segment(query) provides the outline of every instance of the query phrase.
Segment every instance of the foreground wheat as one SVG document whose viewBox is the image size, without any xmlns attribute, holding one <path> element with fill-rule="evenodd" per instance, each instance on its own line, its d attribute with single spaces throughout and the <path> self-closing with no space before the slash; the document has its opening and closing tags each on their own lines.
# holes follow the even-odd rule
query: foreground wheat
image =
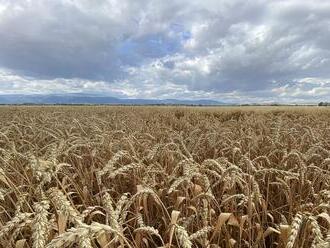
<svg viewBox="0 0 330 248">
<path fill-rule="evenodd" d="M 0 112 L 2 123 L 0 127 L 0 247 L 7 247 L 168 247 L 280 247 L 294 248 L 303 247 L 330 248 L 330 110 L 326 109 L 249 109 L 245 110 L 213 108 L 89 107 L 1 107 Z"/>
</svg>

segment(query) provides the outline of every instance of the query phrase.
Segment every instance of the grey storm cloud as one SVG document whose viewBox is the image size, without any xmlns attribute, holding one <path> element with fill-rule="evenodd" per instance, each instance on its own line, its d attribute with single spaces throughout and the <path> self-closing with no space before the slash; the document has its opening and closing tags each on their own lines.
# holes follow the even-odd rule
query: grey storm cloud
<svg viewBox="0 0 330 248">
<path fill-rule="evenodd" d="M 297 101 L 330 98 L 330 84 L 330 2 L 320 0 L 308 1 L 291 0 L 286 1 L 238 0 L 226 1 L 210 0 L 200 1 L 176 0 L 172 1 L 150 0 L 132 1 L 124 0 L 0 0 L 0 92 L 5 93 L 26 92 L 30 93 L 36 90 L 40 93 L 59 92 L 84 92 L 105 93 L 120 96 L 162 98 L 166 97 L 243 99 L 243 101 L 274 100 Z"/>
</svg>

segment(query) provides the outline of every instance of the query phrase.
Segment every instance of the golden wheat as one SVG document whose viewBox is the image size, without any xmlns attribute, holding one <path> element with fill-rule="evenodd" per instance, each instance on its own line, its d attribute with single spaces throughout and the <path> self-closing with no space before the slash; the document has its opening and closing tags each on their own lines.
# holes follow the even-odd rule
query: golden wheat
<svg viewBox="0 0 330 248">
<path fill-rule="evenodd" d="M 227 247 L 297 248 L 301 247 L 330 248 L 330 110 L 326 108 L 279 107 L 269 108 L 229 108 L 149 107 L 66 106 L 4 107 L 0 108 L 0 199 L 0 247 L 33 247 L 37 248 L 82 247 L 88 248 L 105 247 L 139 247 L 143 248 L 152 247 L 202 247 L 206 248 Z"/>
</svg>

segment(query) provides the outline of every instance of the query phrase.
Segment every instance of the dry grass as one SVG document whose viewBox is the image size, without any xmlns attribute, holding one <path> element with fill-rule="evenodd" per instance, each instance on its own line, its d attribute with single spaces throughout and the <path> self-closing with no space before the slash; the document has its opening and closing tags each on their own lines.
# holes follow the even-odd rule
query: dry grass
<svg viewBox="0 0 330 248">
<path fill-rule="evenodd" d="M 330 110 L 325 108 L 191 108 L 161 107 L 0 107 L 0 148 L 0 247 L 16 247 L 111 247 L 210 247 L 305 247 L 330 248 Z"/>
</svg>

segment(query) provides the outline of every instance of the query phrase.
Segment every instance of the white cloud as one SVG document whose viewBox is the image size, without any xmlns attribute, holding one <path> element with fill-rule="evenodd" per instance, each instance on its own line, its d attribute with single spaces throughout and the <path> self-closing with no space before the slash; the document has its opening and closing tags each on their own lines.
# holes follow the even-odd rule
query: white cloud
<svg viewBox="0 0 330 248">
<path fill-rule="evenodd" d="M 305 1 L 292 0 L 288 1 L 242 0 L 225 1 L 211 0 L 199 1 L 177 0 L 171 1 L 93 0 L 0 0 L 0 67 L 11 73 L 0 74 L 0 92 L 5 93 L 22 93 L 79 92 L 108 93 L 116 96 L 166 98 L 177 97 L 226 99 L 230 101 L 306 101 L 323 99 L 329 97 L 329 85 L 325 82 L 330 76 L 330 3 L 321 0 Z"/>
</svg>

